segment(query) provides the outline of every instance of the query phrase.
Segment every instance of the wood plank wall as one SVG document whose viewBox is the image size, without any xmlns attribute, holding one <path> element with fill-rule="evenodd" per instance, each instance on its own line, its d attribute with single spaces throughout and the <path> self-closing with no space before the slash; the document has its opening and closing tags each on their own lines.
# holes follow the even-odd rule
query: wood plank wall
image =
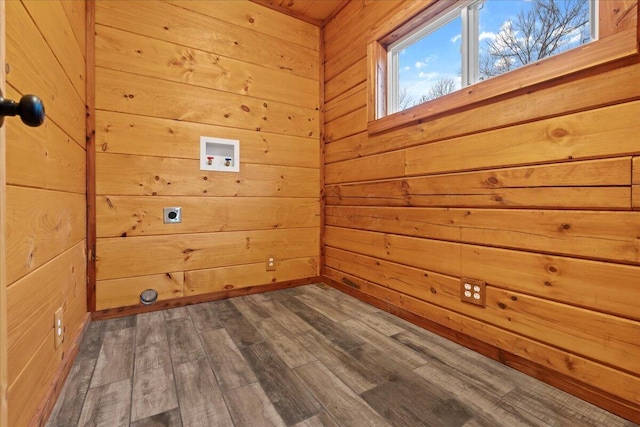
<svg viewBox="0 0 640 427">
<path fill-rule="evenodd" d="M 6 119 L 6 212 L 8 355 L 8 382 L 9 426 L 28 425 L 63 365 L 68 364 L 71 347 L 87 318 L 86 309 L 85 130 L 85 62 L 84 1 L 49 1 L 23 0 L 6 2 L 6 41 L 7 81 L 7 97 L 18 100 L 23 94 L 36 94 L 43 99 L 47 115 L 46 121 L 41 127 L 31 128 L 21 123 L 19 118 Z M 54 313 L 59 307 L 63 308 L 63 322 L 65 326 L 65 341 L 58 349 L 54 348 Z"/>
<path fill-rule="evenodd" d="M 325 26 L 325 144 L 326 213 L 324 276 L 387 302 L 599 389 L 621 401 L 621 414 L 640 416 L 640 211 L 640 121 L 640 64 L 637 57 L 539 87 L 530 93 L 371 136 L 367 132 L 367 45 L 371 32 L 411 3 L 400 1 L 368 2 L 351 2 Z M 486 308 L 460 302 L 460 277 L 486 280 Z"/>
<path fill-rule="evenodd" d="M 138 305 L 140 292 L 147 288 L 157 288 L 160 300 L 190 296 L 271 283 L 313 277 L 319 275 L 320 217 L 319 28 L 248 1 L 218 3 L 203 1 L 98 1 L 96 5 L 96 193 L 97 259 L 96 310 Z M 204 172 L 199 170 L 199 136 L 240 139 L 240 173 Z M 162 207 L 182 206 L 182 224 L 164 225 L 162 219 Z M 266 272 L 266 259 L 270 254 L 276 258 L 276 272 Z"/>
</svg>

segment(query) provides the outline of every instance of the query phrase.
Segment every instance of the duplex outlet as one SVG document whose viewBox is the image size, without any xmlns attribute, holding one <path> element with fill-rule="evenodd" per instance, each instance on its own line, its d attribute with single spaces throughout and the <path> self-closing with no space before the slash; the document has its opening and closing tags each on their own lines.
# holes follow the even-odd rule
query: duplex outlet
<svg viewBox="0 0 640 427">
<path fill-rule="evenodd" d="M 63 312 L 62 307 L 59 307 L 54 314 L 54 347 L 57 349 L 61 345 L 64 340 Z"/>
<path fill-rule="evenodd" d="M 464 302 L 484 307 L 486 306 L 486 282 L 477 279 L 465 278 L 461 278 L 461 301 Z"/>
<path fill-rule="evenodd" d="M 267 258 L 266 263 L 266 271 L 275 271 L 276 269 L 276 261 L 275 256 L 271 255 L 270 254 Z"/>
</svg>

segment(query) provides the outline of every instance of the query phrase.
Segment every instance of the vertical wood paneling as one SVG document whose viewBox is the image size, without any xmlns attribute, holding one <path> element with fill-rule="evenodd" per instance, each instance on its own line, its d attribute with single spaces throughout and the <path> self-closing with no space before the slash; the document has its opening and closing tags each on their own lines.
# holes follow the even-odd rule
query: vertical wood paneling
<svg viewBox="0 0 640 427">
<path fill-rule="evenodd" d="M 97 308 L 138 305 L 141 290 L 157 286 L 162 299 L 223 291 L 315 276 L 319 273 L 320 193 L 320 28 L 247 1 L 210 3 L 175 0 L 166 2 L 96 1 L 96 121 L 97 291 Z M 239 139 L 241 163 L 239 173 L 209 172 L 199 170 L 199 136 Z M 182 206 L 182 224 L 163 224 L 162 207 Z M 276 258 L 276 272 L 265 272 L 267 255 Z"/>
<path fill-rule="evenodd" d="M 45 399 L 55 400 L 60 388 L 54 381 L 63 382 L 72 352 L 72 347 L 86 319 L 85 190 L 85 88 L 86 72 L 84 54 L 84 1 L 69 2 L 25 0 L 6 2 L 6 44 L 8 93 L 15 100 L 28 92 L 42 97 L 47 113 L 45 124 L 37 128 L 27 128 L 14 118 L 4 124 L 7 131 L 7 158 L 0 161 L 0 167 L 7 176 L 10 186 L 1 190 L 7 197 L 7 212 L 0 219 L 7 232 L 1 234 L 8 247 L 6 255 L 7 267 L 1 270 L 8 277 L 7 287 L 8 342 L 1 345 L 8 353 L 8 425 L 26 425 L 48 415 Z M 57 350 L 54 346 L 53 315 L 58 308 L 63 308 L 64 342 Z"/>
<path fill-rule="evenodd" d="M 637 396 L 612 386 L 605 377 L 574 372 L 574 355 L 591 360 L 597 371 L 612 371 L 640 382 L 640 371 L 627 359 L 640 348 L 640 322 L 635 305 L 640 293 L 637 213 L 629 211 L 640 208 L 640 172 L 637 111 L 639 63 L 637 58 L 598 68 L 552 82 L 543 82 L 537 89 L 379 133 L 368 121 L 374 118 L 375 100 L 354 88 L 371 87 L 367 79 L 380 70 L 367 68 L 366 53 L 373 34 L 385 35 L 410 17 L 411 2 L 352 2 L 325 26 L 325 96 L 330 107 L 325 162 L 326 182 L 325 275 L 393 306 L 408 310 L 436 324 L 448 327 L 606 391 L 640 413 Z M 607 4 L 608 11 L 602 22 L 605 36 L 636 25 L 638 10 L 631 2 L 621 0 Z M 487 306 L 483 309 L 460 301 L 460 277 L 480 279 L 487 283 Z M 567 384 L 565 388 L 580 393 L 581 385 Z M 366 101 L 368 114 L 355 113 Z M 609 404 L 605 397 L 595 404 Z"/>
</svg>

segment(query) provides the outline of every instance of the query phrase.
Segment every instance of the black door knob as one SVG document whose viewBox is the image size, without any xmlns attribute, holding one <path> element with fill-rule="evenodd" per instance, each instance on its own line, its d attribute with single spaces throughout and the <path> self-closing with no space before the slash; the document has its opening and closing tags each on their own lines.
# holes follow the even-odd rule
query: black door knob
<svg viewBox="0 0 640 427">
<path fill-rule="evenodd" d="M 5 99 L 0 91 L 0 126 L 2 126 L 4 120 L 4 116 L 14 116 L 19 115 L 24 123 L 29 126 L 35 127 L 39 126 L 44 122 L 45 114 L 44 104 L 40 98 L 34 95 L 24 95 L 17 104 L 14 100 Z"/>
</svg>

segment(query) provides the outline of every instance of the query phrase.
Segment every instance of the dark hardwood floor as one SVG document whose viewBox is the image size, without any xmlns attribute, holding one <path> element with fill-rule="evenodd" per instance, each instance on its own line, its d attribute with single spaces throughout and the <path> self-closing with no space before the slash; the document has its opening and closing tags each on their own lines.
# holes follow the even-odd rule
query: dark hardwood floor
<svg viewBox="0 0 640 427">
<path fill-rule="evenodd" d="M 636 426 L 612 414 L 324 285 L 302 287 L 91 323 L 78 356 L 47 425 L 52 426 L 366 426 L 594 426 Z"/>
</svg>

